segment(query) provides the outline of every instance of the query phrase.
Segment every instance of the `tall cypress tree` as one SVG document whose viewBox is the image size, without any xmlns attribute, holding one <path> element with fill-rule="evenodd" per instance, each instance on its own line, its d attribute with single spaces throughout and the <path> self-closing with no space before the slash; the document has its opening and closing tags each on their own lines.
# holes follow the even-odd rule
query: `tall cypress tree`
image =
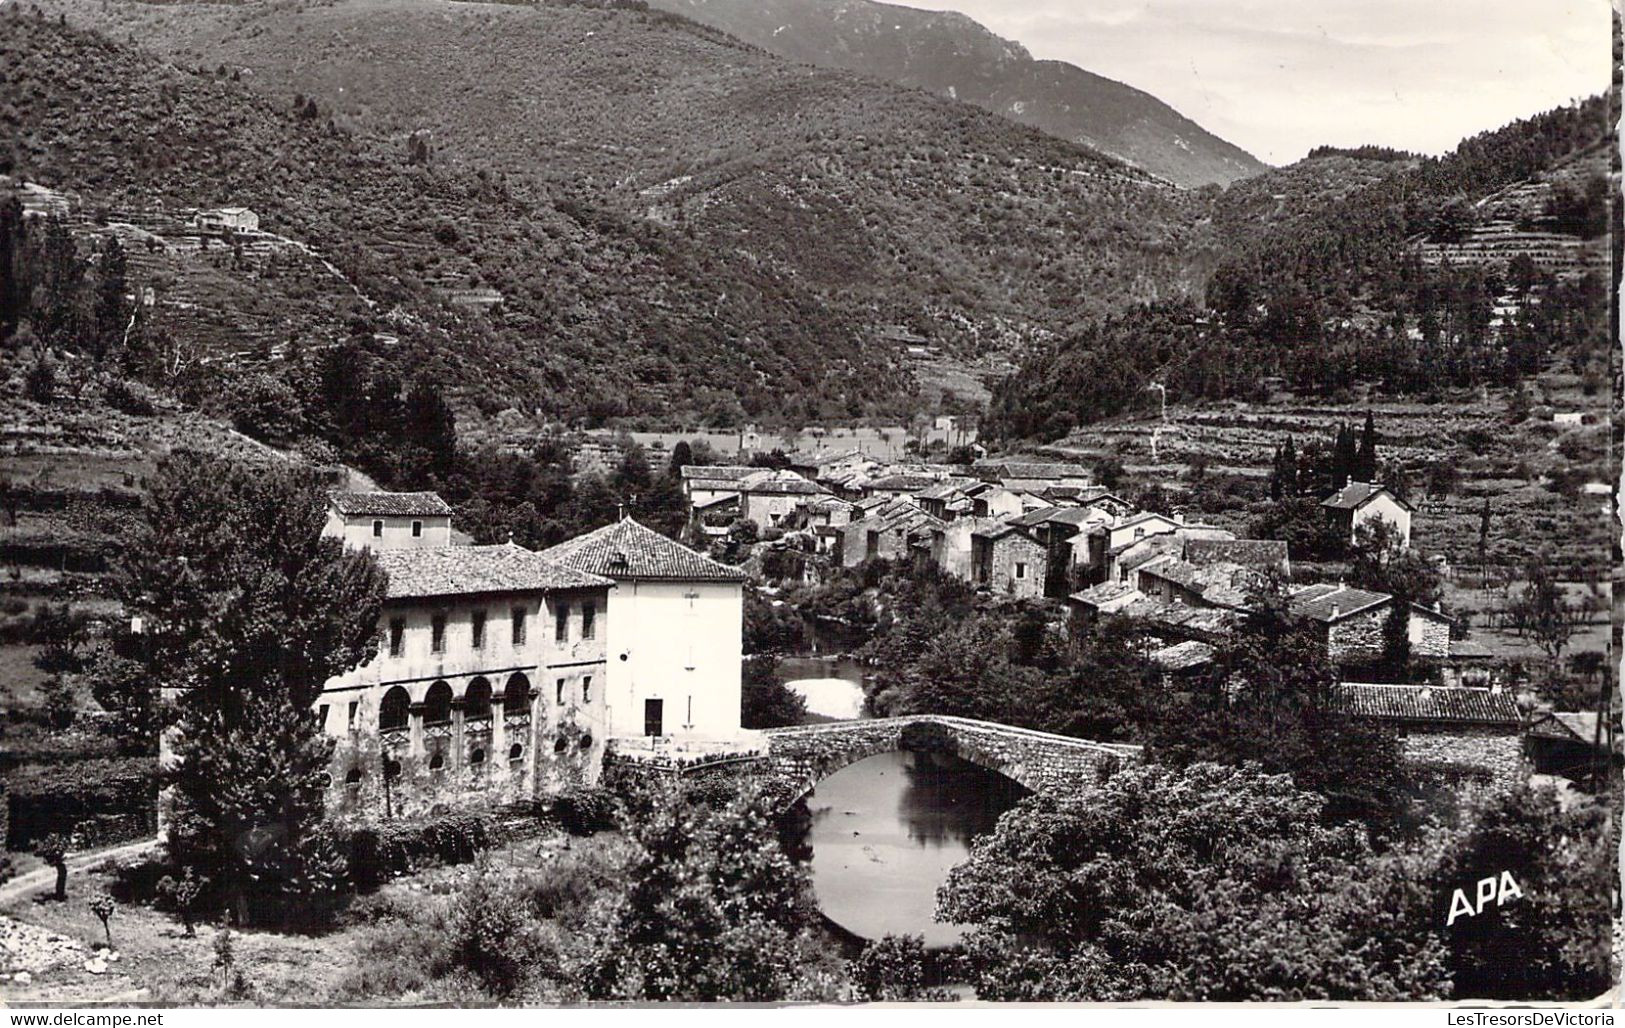
<svg viewBox="0 0 1625 1028">
<path fill-rule="evenodd" d="M 314 475 L 277 467 L 254 466 L 183 451 L 162 462 L 146 499 L 145 524 L 130 546 L 118 577 L 120 597 L 145 628 L 137 659 L 152 680 L 173 693 L 176 718 L 165 782 L 172 790 L 170 846 L 173 857 L 217 882 L 240 916 L 251 916 L 264 899 L 296 899 L 333 868 L 318 846 L 325 776 L 333 747 L 312 713 L 325 681 L 373 657 L 385 578 L 367 551 L 346 551 L 339 540 L 322 536 L 326 496 Z"/>
<path fill-rule="evenodd" d="M 1368 411 L 1361 438 L 1356 465 L 1355 475 L 1358 481 L 1374 482 L 1377 474 L 1376 434 L 1373 415 Z"/>
</svg>

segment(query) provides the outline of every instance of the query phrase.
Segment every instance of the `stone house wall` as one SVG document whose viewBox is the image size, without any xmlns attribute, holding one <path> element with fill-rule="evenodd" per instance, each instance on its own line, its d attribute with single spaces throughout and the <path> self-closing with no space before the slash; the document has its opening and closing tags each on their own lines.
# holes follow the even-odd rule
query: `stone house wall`
<svg viewBox="0 0 1625 1028">
<path fill-rule="evenodd" d="M 1520 731 L 1514 726 L 1474 726 L 1443 725 L 1412 728 L 1401 731 L 1402 754 L 1406 763 L 1419 772 L 1447 779 L 1483 778 L 1502 785 L 1511 785 L 1527 775 L 1528 767 Z"/>
<path fill-rule="evenodd" d="M 996 594 L 1013 598 L 1033 598 L 1043 596 L 1048 555 L 1044 546 L 1019 534 L 1009 534 L 987 543 L 983 583 Z"/>
<path fill-rule="evenodd" d="M 1357 666 L 1380 661 L 1384 654 L 1384 628 L 1389 616 L 1389 605 L 1384 604 L 1338 620 L 1327 626 L 1327 645 L 1328 655 L 1333 664 Z"/>
</svg>

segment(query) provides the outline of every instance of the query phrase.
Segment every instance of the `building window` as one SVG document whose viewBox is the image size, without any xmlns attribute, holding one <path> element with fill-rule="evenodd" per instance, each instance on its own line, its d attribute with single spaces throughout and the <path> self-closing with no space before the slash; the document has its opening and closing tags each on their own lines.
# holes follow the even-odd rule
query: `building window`
<svg viewBox="0 0 1625 1028">
<path fill-rule="evenodd" d="M 403 618 L 391 619 L 389 630 L 389 652 L 391 657 L 398 657 L 402 655 L 404 647 L 404 631 L 405 623 Z"/>
<path fill-rule="evenodd" d="M 1026 578 L 1027 564 L 1018 561 L 1015 565 L 1015 579 L 1022 580 Z"/>
<path fill-rule="evenodd" d="M 469 762 L 471 766 L 477 767 L 485 763 L 486 754 L 484 749 L 476 747 L 471 753 L 469 757 Z"/>
<path fill-rule="evenodd" d="M 421 521 L 414 520 L 411 525 L 411 533 L 413 538 L 422 538 L 423 524 Z"/>
<path fill-rule="evenodd" d="M 408 725 L 410 698 L 406 690 L 399 686 L 394 686 L 387 692 L 380 704 L 379 711 L 379 729 L 385 731 L 405 729 Z"/>
<path fill-rule="evenodd" d="M 521 715 L 529 713 L 530 693 L 530 688 L 528 680 L 523 674 L 515 673 L 509 679 L 506 686 L 503 699 L 503 707 L 505 714 Z"/>
<path fill-rule="evenodd" d="M 478 650 L 483 649 L 485 638 L 485 631 L 487 616 L 485 611 L 475 611 L 471 619 L 471 645 L 473 649 Z"/>
<path fill-rule="evenodd" d="M 526 610 L 522 607 L 514 607 L 511 612 L 512 634 L 512 642 L 514 647 L 522 647 L 525 643 L 526 631 Z"/>
<path fill-rule="evenodd" d="M 1145 530 L 1142 528 L 1136 528 L 1134 531 L 1134 539 L 1137 540 L 1144 538 L 1145 534 Z"/>
<path fill-rule="evenodd" d="M 508 756 L 510 761 L 517 761 L 523 759 L 523 745 L 519 743 L 515 743 L 510 746 Z"/>
<path fill-rule="evenodd" d="M 584 676 L 582 680 L 582 703 L 590 703 L 591 699 L 592 676 Z"/>
<path fill-rule="evenodd" d="M 384 524 L 383 520 L 374 520 L 372 523 L 372 537 L 377 538 L 382 537 Z"/>
<path fill-rule="evenodd" d="M 565 602 L 558 602 L 555 607 L 555 642 L 566 642 L 568 638 L 569 604 Z"/>
<path fill-rule="evenodd" d="M 317 709 L 316 719 L 318 726 L 325 730 L 329 707 L 329 704 L 320 704 Z"/>
<path fill-rule="evenodd" d="M 566 684 L 566 679 L 560 677 L 556 682 L 556 705 L 562 705 L 564 701 L 564 697 Z"/>
<path fill-rule="evenodd" d="M 351 730 L 355 730 L 359 705 L 359 701 L 352 701 L 348 703 L 347 722 L 347 727 Z"/>
<path fill-rule="evenodd" d="M 582 609 L 582 624 L 581 635 L 583 639 L 595 639 L 595 628 L 596 606 L 594 601 L 588 600 L 583 602 Z"/>
<path fill-rule="evenodd" d="M 444 653 L 445 645 L 445 633 L 446 619 L 444 615 L 433 615 L 431 622 L 431 653 Z"/>
<path fill-rule="evenodd" d="M 450 685 L 443 681 L 435 681 L 426 693 L 423 705 L 423 720 L 426 725 L 448 724 L 451 720 L 453 695 Z"/>
</svg>

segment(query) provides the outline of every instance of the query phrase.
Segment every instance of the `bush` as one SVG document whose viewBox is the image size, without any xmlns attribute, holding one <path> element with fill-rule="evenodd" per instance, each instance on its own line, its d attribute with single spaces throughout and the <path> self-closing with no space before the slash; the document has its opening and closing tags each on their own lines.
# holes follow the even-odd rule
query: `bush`
<svg viewBox="0 0 1625 1028">
<path fill-rule="evenodd" d="M 358 891 L 370 891 L 394 876 L 413 872 L 426 865 L 467 863 L 494 841 L 498 829 L 494 816 L 480 813 L 454 812 L 425 821 L 415 822 L 395 822 L 353 828 L 339 835 L 339 846 L 347 855 L 351 886 Z"/>
<path fill-rule="evenodd" d="M 612 792 L 598 787 L 574 786 L 565 791 L 555 799 L 553 806 L 554 815 L 565 830 L 574 835 L 587 835 L 597 831 L 615 827 L 615 801 Z"/>
<path fill-rule="evenodd" d="M 151 391 L 139 383 L 118 380 L 109 383 L 104 389 L 104 400 L 108 406 L 122 413 L 138 416 L 150 416 L 156 413 L 156 405 L 153 401 Z"/>
<path fill-rule="evenodd" d="M 156 832 L 157 762 L 152 756 L 96 759 L 28 767 L 12 776 L 10 783 L 9 814 L 6 847 L 17 851 L 50 834 L 74 835 L 81 828 L 97 837 L 86 841 L 88 845 L 137 838 Z"/>
</svg>

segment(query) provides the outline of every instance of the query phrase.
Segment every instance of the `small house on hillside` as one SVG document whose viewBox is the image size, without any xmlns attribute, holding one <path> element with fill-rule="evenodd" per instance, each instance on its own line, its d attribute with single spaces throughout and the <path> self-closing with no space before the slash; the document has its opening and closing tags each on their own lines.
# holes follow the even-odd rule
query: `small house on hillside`
<svg viewBox="0 0 1625 1028">
<path fill-rule="evenodd" d="M 1510 692 L 1420 685 L 1342 683 L 1333 690 L 1333 707 L 1353 717 L 1374 721 L 1399 734 L 1404 761 L 1415 769 L 1446 779 L 1476 779 L 1509 783 L 1520 779 L 1526 771 L 1521 739 L 1523 718 Z"/>
<path fill-rule="evenodd" d="M 1414 508 L 1383 485 L 1351 481 L 1336 493 L 1322 501 L 1322 508 L 1337 530 L 1352 543 L 1360 527 L 1379 519 L 1387 522 L 1396 530 L 1401 548 L 1409 548 L 1411 536 L 1411 519 Z"/>
<path fill-rule="evenodd" d="M 239 232 L 257 232 L 259 228 L 259 217 L 253 210 L 245 207 L 233 206 L 201 210 L 194 216 L 193 224 L 196 229 L 204 231 Z"/>
<path fill-rule="evenodd" d="M 328 515 L 322 534 L 340 539 L 349 546 L 374 550 L 447 547 L 453 545 L 451 524 L 452 508 L 435 492 L 357 492 L 335 491 L 329 494 Z"/>
<path fill-rule="evenodd" d="M 812 497 L 827 495 L 824 489 L 791 471 L 759 470 L 736 482 L 740 501 L 740 517 L 755 523 L 760 530 L 777 527 L 803 502 Z"/>
<path fill-rule="evenodd" d="M 1319 623 L 1330 660 L 1341 667 L 1360 667 L 1379 663 L 1386 654 L 1385 627 L 1393 609 L 1394 598 L 1388 594 L 1328 583 L 1305 586 L 1291 594 L 1290 607 L 1293 616 Z M 1407 638 L 1412 659 L 1444 663 L 1449 659 L 1451 622 L 1445 614 L 1413 604 L 1407 616 Z"/>
</svg>

